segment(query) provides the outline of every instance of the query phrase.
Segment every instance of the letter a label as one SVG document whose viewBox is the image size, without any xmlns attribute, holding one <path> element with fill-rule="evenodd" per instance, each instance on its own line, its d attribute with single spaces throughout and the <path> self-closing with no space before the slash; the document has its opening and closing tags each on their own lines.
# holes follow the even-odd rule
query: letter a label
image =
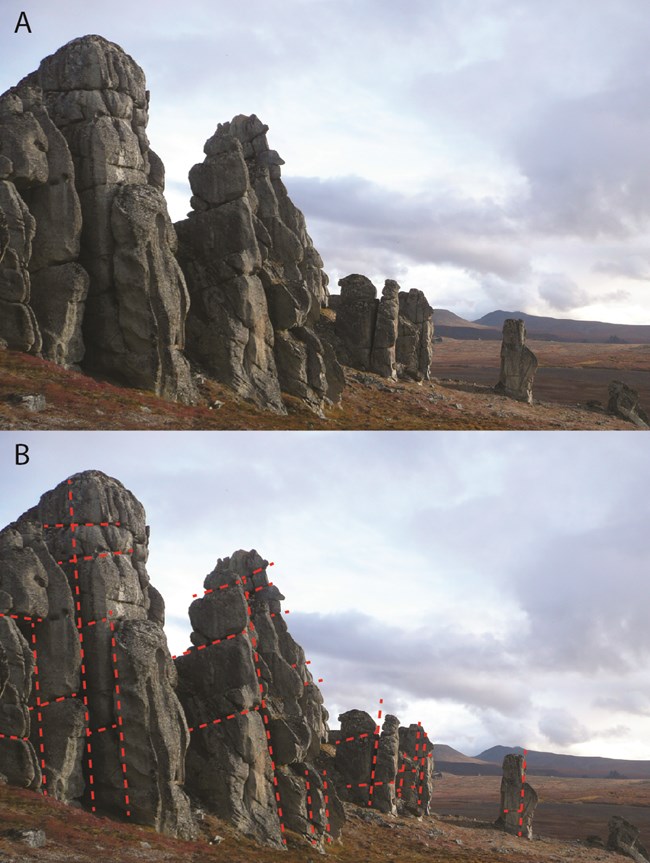
<svg viewBox="0 0 650 863">
<path fill-rule="evenodd" d="M 21 11 L 14 33 L 18 33 L 20 28 L 26 28 L 31 35 L 32 31 L 25 11 Z"/>
</svg>

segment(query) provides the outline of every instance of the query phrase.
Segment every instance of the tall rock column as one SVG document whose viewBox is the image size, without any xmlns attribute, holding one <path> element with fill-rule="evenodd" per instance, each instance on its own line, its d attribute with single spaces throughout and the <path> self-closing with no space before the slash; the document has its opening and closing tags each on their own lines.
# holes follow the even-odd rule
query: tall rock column
<svg viewBox="0 0 650 863">
<path fill-rule="evenodd" d="M 280 846 L 287 828 L 319 844 L 339 834 L 343 816 L 333 788 L 325 789 L 323 777 L 315 765 L 327 733 L 327 716 L 322 697 L 307 668 L 303 651 L 291 637 L 281 613 L 281 595 L 276 587 L 269 584 L 266 573 L 267 563 L 254 551 L 239 551 L 217 563 L 215 570 L 205 578 L 205 595 L 190 606 L 193 647 L 176 659 L 179 678 L 179 693 L 192 733 L 187 759 L 187 788 L 206 808 L 262 841 Z"/>
<path fill-rule="evenodd" d="M 150 151 L 146 131 L 149 98 L 143 71 L 119 46 L 96 35 L 75 39 L 41 62 L 39 69 L 21 82 L 18 91 L 41 89 L 43 96 L 37 115 L 43 117 L 53 157 L 52 173 L 67 182 L 60 190 L 49 189 L 32 202 L 46 225 L 55 209 L 67 206 L 73 228 L 77 214 L 74 196 L 69 193 L 69 156 L 74 166 L 74 181 L 81 208 L 81 243 L 78 261 L 90 276 L 83 323 L 86 367 L 175 400 L 191 401 L 195 394 L 188 364 L 183 354 L 185 320 L 189 301 L 184 279 L 174 255 L 176 240 L 162 192 L 161 161 Z M 59 309 L 52 312 L 48 292 L 62 293 L 68 304 L 81 301 L 83 274 L 68 267 L 63 275 L 60 269 L 40 273 L 38 294 L 42 316 L 54 327 Z M 43 242 L 40 263 L 57 268 L 60 262 L 52 258 Z M 75 275 L 77 287 L 70 287 L 69 277 Z M 57 354 L 56 344 L 47 349 Z M 28 97 L 35 106 L 37 97 Z M 63 134 L 57 137 L 53 126 Z M 69 152 L 61 145 L 64 138 Z"/>
<path fill-rule="evenodd" d="M 532 405 L 533 399 L 532 389 L 534 377 L 538 366 L 536 355 L 526 346 L 526 332 L 524 320 L 506 319 L 503 326 L 503 335 L 501 351 L 501 364 L 499 381 L 495 387 L 496 392 L 527 403 Z"/>
<path fill-rule="evenodd" d="M 522 836 L 529 839 L 533 838 L 532 822 L 534 813 L 538 800 L 538 796 L 534 789 L 525 781 L 525 761 L 522 755 L 509 754 L 505 756 L 503 763 L 503 774 L 500 793 L 501 797 L 501 808 L 499 816 L 495 822 L 496 826 L 513 835 Z"/>
<path fill-rule="evenodd" d="M 143 507 L 122 484 L 98 471 L 86 471 L 68 479 L 43 496 L 37 505 L 0 533 L 0 601 L 4 614 L 15 614 L 24 661 L 18 662 L 19 648 L 10 644 L 16 633 L 0 631 L 5 655 L 13 657 L 13 686 L 20 705 L 30 698 L 29 736 L 37 770 L 31 769 L 26 759 L 23 777 L 12 774 L 11 781 L 35 788 L 41 779 L 43 792 L 65 801 L 82 801 L 91 809 L 146 824 L 168 833 L 189 838 L 195 834 L 188 799 L 182 789 L 188 733 L 184 715 L 174 691 L 176 677 L 163 630 L 164 602 L 150 583 L 146 568 L 148 534 Z M 4 773 L 5 753 L 0 744 L 0 773 Z M 31 677 L 21 684 L 20 674 Z"/>
<path fill-rule="evenodd" d="M 419 816 L 429 814 L 433 785 L 433 747 L 424 729 L 420 724 L 412 724 L 399 730 L 400 763 L 397 777 L 396 790 L 398 801 L 398 810 L 400 814 Z"/>
<path fill-rule="evenodd" d="M 179 257 L 193 298 L 188 323 L 188 353 L 212 375 L 260 405 L 284 412 L 280 392 L 301 398 L 317 413 L 324 404 L 339 402 L 344 380 L 331 347 L 321 342 L 314 330 L 322 306 L 328 302 L 327 277 L 322 269 L 323 263 L 306 230 L 304 215 L 294 206 L 281 179 L 282 158 L 267 145 L 267 127 L 254 115 L 238 115 L 231 121 L 220 125 L 204 147 L 206 161 L 191 168 L 192 210 L 187 220 L 176 224 L 180 242 Z"/>
<path fill-rule="evenodd" d="M 430 379 L 430 367 L 432 359 L 433 337 L 434 330 L 433 321 L 433 311 L 423 292 L 417 289 L 411 289 L 408 293 L 403 291 L 399 292 L 399 329 L 396 347 L 396 358 L 399 375 L 410 377 L 418 381 Z"/>
</svg>

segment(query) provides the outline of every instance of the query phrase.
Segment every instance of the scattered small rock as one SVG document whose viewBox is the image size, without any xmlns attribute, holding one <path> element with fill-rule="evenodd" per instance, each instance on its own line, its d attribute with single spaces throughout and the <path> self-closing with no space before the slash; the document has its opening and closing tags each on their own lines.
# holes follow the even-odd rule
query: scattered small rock
<svg viewBox="0 0 650 863">
<path fill-rule="evenodd" d="M 220 845 L 224 840 L 224 838 L 218 835 L 217 835 L 208 843 L 211 845 Z"/>
<path fill-rule="evenodd" d="M 22 394 L 12 393 L 6 396 L 6 401 L 11 404 L 16 406 L 25 408 L 30 411 L 37 412 L 44 410 L 47 405 L 45 397 L 40 394 Z"/>
<path fill-rule="evenodd" d="M 23 829 L 11 829 L 5 832 L 7 838 L 24 843 L 30 847 L 37 848 L 45 847 L 46 841 L 46 835 L 43 830 Z"/>
</svg>

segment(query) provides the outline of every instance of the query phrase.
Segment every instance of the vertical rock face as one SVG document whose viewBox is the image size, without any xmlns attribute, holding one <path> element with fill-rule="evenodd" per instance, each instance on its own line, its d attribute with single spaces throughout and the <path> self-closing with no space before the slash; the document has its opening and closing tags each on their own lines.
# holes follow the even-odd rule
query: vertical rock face
<svg viewBox="0 0 650 863">
<path fill-rule="evenodd" d="M 169 398 L 191 401 L 194 393 L 188 363 L 182 354 L 188 299 L 184 279 L 174 257 L 176 239 L 162 194 L 161 161 L 150 151 L 146 133 L 148 100 L 143 71 L 120 47 L 98 36 L 88 36 L 73 41 L 42 61 L 40 67 L 0 99 L 0 178 L 15 189 L 0 189 L 0 205 L 10 226 L 11 242 L 0 272 L 0 302 L 10 303 L 3 316 L 10 346 L 39 352 L 41 333 L 44 356 L 66 365 L 79 363 L 127 383 L 149 389 Z"/>
<path fill-rule="evenodd" d="M 536 356 L 526 345 L 526 333 L 524 320 L 506 319 L 503 326 L 503 337 L 501 351 L 501 367 L 499 381 L 495 387 L 495 391 L 515 399 L 532 404 L 533 400 L 532 390 L 533 382 L 538 363 Z"/>
<path fill-rule="evenodd" d="M 529 839 L 533 838 L 532 822 L 534 813 L 538 800 L 538 796 L 534 789 L 525 781 L 525 775 L 524 756 L 511 754 L 505 756 L 503 764 L 503 775 L 501 785 L 501 812 L 496 822 L 496 826 L 513 835 L 522 836 Z"/>
<path fill-rule="evenodd" d="M 433 323 L 433 311 L 426 298 L 420 290 L 412 289 L 408 292 L 399 292 L 399 332 L 396 347 L 396 359 L 400 375 L 410 377 L 418 381 L 430 379 L 434 328 Z"/>
<path fill-rule="evenodd" d="M 433 785 L 433 747 L 424 729 L 418 724 L 412 724 L 407 728 L 399 728 L 399 740 L 400 760 L 397 783 L 398 811 L 402 814 L 411 814 L 417 817 L 429 814 Z"/>
<path fill-rule="evenodd" d="M 386 280 L 381 299 L 377 300 L 377 288 L 365 276 L 354 274 L 340 280 L 341 293 L 337 306 L 335 331 L 339 342 L 339 358 L 344 363 L 358 369 L 373 372 L 387 378 L 408 377 L 419 381 L 430 378 L 433 337 L 433 311 L 423 293 L 413 288 L 408 293 L 401 291 L 397 282 Z"/>
<path fill-rule="evenodd" d="M 0 774 L 10 767 L 10 780 L 33 788 L 42 783 L 43 791 L 64 801 L 81 800 L 92 808 L 143 823 L 172 834 L 190 838 L 194 832 L 188 799 L 181 788 L 184 778 L 184 755 L 188 740 L 187 726 L 174 690 L 176 676 L 162 628 L 163 602 L 149 582 L 146 566 L 148 535 L 143 507 L 119 482 L 97 471 L 85 471 L 59 485 L 16 522 L 0 532 L 0 601 L 2 613 L 16 615 L 16 621 L 0 618 L 0 641 L 11 672 L 0 697 L 0 719 L 4 702 L 13 705 L 12 716 L 18 736 L 29 737 L 31 743 L 0 740 Z M 19 756 L 24 763 L 22 774 L 16 765 Z"/>
<path fill-rule="evenodd" d="M 312 329 L 329 294 L 322 261 L 306 230 L 303 214 L 294 206 L 281 179 L 282 158 L 267 145 L 267 127 L 255 116 L 237 115 L 231 122 L 220 124 L 205 146 L 206 160 L 190 169 L 193 211 L 187 220 L 176 224 L 180 242 L 179 255 L 192 298 L 188 327 L 188 353 L 212 375 L 263 406 L 284 411 L 280 391 L 302 398 L 317 412 L 323 403 L 339 401 L 338 365 L 332 351 L 322 344 Z"/>
<path fill-rule="evenodd" d="M 285 827 L 320 843 L 326 835 L 339 835 L 341 819 L 333 789 L 325 789 L 323 778 L 315 763 L 327 733 L 327 715 L 319 689 L 308 672 L 303 651 L 291 637 L 281 615 L 280 600 L 284 598 L 275 586 L 269 584 L 266 573 L 267 563 L 254 551 L 239 551 L 220 561 L 205 581 L 205 595 L 190 606 L 193 646 L 175 661 L 179 677 L 179 695 L 190 725 L 191 741 L 187 757 L 187 788 L 206 808 L 236 825 L 240 830 L 270 844 L 281 845 Z"/>
</svg>

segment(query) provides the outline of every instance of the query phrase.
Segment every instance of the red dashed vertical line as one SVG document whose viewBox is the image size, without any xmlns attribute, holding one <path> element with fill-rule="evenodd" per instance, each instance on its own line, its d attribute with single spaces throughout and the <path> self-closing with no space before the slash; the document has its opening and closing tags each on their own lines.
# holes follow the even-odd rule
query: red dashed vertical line
<svg viewBox="0 0 650 863">
<path fill-rule="evenodd" d="M 121 698 L 116 648 L 115 627 L 113 621 L 110 622 L 111 640 L 111 658 L 113 666 L 114 685 L 116 700 L 116 713 L 119 742 L 119 752 L 123 778 L 125 809 L 126 816 L 130 817 L 131 813 L 129 808 L 130 804 L 126 761 L 124 727 L 121 705 Z"/>
<path fill-rule="evenodd" d="M 528 750 L 524 749 L 522 768 L 522 773 L 520 799 L 520 804 L 518 809 L 519 819 L 518 824 L 519 828 L 517 836 L 521 837 L 523 833 L 523 823 L 524 803 L 525 793 L 526 771 L 527 766 L 526 757 Z"/>
<path fill-rule="evenodd" d="M 325 813 L 325 825 L 326 841 L 329 843 L 333 842 L 330 834 L 331 832 L 331 827 L 329 819 L 329 787 L 327 779 L 327 770 L 322 770 L 323 781 L 322 779 L 323 785 L 324 809 Z"/>
<path fill-rule="evenodd" d="M 75 606 L 77 614 L 77 626 L 79 638 L 81 658 L 81 676 L 82 696 L 85 712 L 86 734 L 86 755 L 88 772 L 89 790 L 92 812 L 96 812 L 96 796 L 94 786 L 93 759 L 92 752 L 87 678 L 85 653 L 83 635 L 83 622 L 81 612 L 81 597 L 80 590 L 76 538 L 74 534 L 77 526 L 74 522 L 74 509 L 72 499 L 72 492 L 70 488 L 68 492 L 69 510 L 71 521 L 70 525 L 72 552 L 70 561 L 74 566 L 73 574 L 74 581 Z M 72 486 L 72 480 L 68 479 L 68 486 Z"/>
<path fill-rule="evenodd" d="M 244 593 L 247 603 L 247 610 L 251 643 L 252 646 L 261 702 L 260 711 L 264 722 L 267 741 L 267 746 L 271 760 L 271 764 L 273 772 L 273 783 L 275 791 L 276 806 L 282 837 L 282 843 L 286 846 L 285 828 L 283 817 L 282 806 L 277 777 L 277 773 L 270 733 L 268 709 L 264 697 L 264 688 L 261 679 L 261 672 L 257 647 L 257 638 L 252 616 L 250 592 L 244 587 Z M 244 576 L 243 584 L 246 585 L 247 580 Z"/>
<path fill-rule="evenodd" d="M 306 778 L 305 782 L 306 786 L 306 796 L 308 820 L 311 822 L 310 825 L 311 833 L 314 834 L 316 830 L 313 820 L 313 806 L 311 792 L 311 785 L 309 779 L 309 772 L 307 769 L 303 772 Z M 311 839 L 313 845 L 317 845 L 317 841 L 315 839 Z"/>
<path fill-rule="evenodd" d="M 406 752 L 401 752 L 402 757 L 401 766 L 398 771 L 398 774 L 402 774 L 399 783 L 399 784 L 396 790 L 396 794 L 397 798 L 401 798 L 402 794 L 403 787 L 406 769 Z"/>
<path fill-rule="evenodd" d="M 36 626 L 32 621 L 31 626 L 32 633 L 31 636 L 34 665 L 33 673 L 34 677 L 35 703 L 35 712 L 37 719 L 38 752 L 38 756 L 42 777 L 42 790 L 44 796 L 48 796 L 45 752 L 42 715 L 42 707 L 41 703 L 37 645 Z"/>
<path fill-rule="evenodd" d="M 382 715 L 381 706 L 378 711 L 377 724 L 375 731 L 375 743 L 372 756 L 370 778 L 368 797 L 368 806 L 372 807 L 372 797 L 374 789 L 378 751 L 380 732 L 380 723 Z M 383 699 L 379 699 L 379 704 L 383 705 Z"/>
<path fill-rule="evenodd" d="M 426 740 L 423 739 L 422 746 L 422 753 L 420 758 L 419 773 L 419 778 L 418 799 L 417 803 L 418 807 L 422 805 L 422 798 L 424 782 L 424 772 L 427 756 L 427 745 Z M 420 721 L 417 726 L 421 726 Z M 424 739 L 424 732 L 422 732 L 423 737 Z"/>
</svg>

